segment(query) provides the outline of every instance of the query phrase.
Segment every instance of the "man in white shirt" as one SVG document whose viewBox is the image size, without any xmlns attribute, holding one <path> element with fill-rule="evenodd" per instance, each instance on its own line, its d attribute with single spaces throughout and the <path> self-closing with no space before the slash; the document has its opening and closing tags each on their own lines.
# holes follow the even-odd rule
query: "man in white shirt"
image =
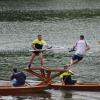
<svg viewBox="0 0 100 100">
<path fill-rule="evenodd" d="M 80 35 L 80 39 L 73 48 L 75 50 L 75 54 L 73 55 L 69 65 L 66 65 L 66 68 L 72 66 L 72 65 L 77 63 L 82 60 L 85 54 L 86 54 L 86 50 L 87 52 L 90 48 L 89 44 L 85 41 L 84 36 L 85 35 Z"/>
</svg>

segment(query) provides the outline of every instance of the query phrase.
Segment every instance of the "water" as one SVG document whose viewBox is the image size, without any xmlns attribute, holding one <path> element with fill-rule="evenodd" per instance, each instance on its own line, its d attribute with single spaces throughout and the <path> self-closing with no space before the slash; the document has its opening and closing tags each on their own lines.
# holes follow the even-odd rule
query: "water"
<svg viewBox="0 0 100 100">
<path fill-rule="evenodd" d="M 94 100 L 100 100 L 99 93 L 95 92 L 85 92 L 77 91 L 79 92 L 75 91 L 62 91 L 56 90 L 58 91 L 54 90 L 49 90 L 51 91 L 47 91 L 40 93 L 33 94 L 24 96 L 17 96 L 19 97 L 15 96 L 1 96 L 0 99 L 3 100 L 89 100 L 87 99 Z"/>
<path fill-rule="evenodd" d="M 97 42 L 100 41 L 100 1 L 98 0 L 41 0 L 21 0 L 23 1 L 17 0 L 0 0 L 0 71 L 0 79 L 8 80 L 9 79 L 12 72 L 12 67 L 17 67 L 22 70 L 23 68 L 27 67 L 31 53 L 27 50 L 31 49 L 31 44 L 32 40 L 36 38 L 37 34 L 43 34 L 44 39 L 48 40 L 48 44 L 53 46 L 54 47 L 62 48 L 65 50 L 63 51 L 57 52 L 59 51 L 48 52 L 44 52 L 45 60 L 45 66 L 52 67 L 62 66 L 66 64 L 70 60 L 72 53 L 67 52 L 69 47 L 70 49 L 73 45 L 78 39 L 80 34 L 83 34 L 88 42 L 89 42 L 91 46 L 91 50 L 90 51 L 83 60 L 79 64 L 74 66 L 72 69 L 74 73 L 76 74 L 72 77 L 81 81 L 98 82 L 100 81 L 100 44 Z M 99 98 L 100 93 L 98 92 L 84 92 L 70 91 L 48 90 L 45 92 L 39 93 L 26 96 L 1 96 L 0 99 L 7 100 L 67 100 L 100 100 L 100 96 Z M 35 66 L 39 66 L 40 62 L 36 59 L 34 63 Z M 32 79 L 31 75 L 30 75 L 26 73 L 28 78 L 28 79 Z"/>
</svg>

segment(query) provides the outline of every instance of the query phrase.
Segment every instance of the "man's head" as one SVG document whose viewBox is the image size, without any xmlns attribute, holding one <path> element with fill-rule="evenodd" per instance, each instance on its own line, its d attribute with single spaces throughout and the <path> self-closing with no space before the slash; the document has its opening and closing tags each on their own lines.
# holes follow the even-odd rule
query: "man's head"
<svg viewBox="0 0 100 100">
<path fill-rule="evenodd" d="M 13 68 L 13 72 L 16 73 L 17 73 L 17 68 Z"/>
<path fill-rule="evenodd" d="M 80 35 L 80 40 L 84 40 L 84 35 Z"/>
<path fill-rule="evenodd" d="M 42 35 L 39 35 L 37 36 L 38 40 L 42 40 Z"/>
</svg>

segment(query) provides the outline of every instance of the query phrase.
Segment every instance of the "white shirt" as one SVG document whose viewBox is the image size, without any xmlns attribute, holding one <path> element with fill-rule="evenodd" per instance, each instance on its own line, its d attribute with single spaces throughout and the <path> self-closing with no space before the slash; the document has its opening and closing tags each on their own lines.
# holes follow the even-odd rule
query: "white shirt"
<svg viewBox="0 0 100 100">
<path fill-rule="evenodd" d="M 75 50 L 76 48 L 75 54 L 85 55 L 88 43 L 87 45 L 87 42 L 84 40 L 80 40 L 76 43 Z"/>
</svg>

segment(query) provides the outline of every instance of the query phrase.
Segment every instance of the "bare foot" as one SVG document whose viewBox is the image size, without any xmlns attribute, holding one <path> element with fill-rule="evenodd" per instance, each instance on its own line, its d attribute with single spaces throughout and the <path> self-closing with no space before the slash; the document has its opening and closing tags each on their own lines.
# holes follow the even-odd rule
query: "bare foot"
<svg viewBox="0 0 100 100">
<path fill-rule="evenodd" d="M 69 69 L 70 65 L 66 65 L 65 64 L 64 69 Z"/>
</svg>

